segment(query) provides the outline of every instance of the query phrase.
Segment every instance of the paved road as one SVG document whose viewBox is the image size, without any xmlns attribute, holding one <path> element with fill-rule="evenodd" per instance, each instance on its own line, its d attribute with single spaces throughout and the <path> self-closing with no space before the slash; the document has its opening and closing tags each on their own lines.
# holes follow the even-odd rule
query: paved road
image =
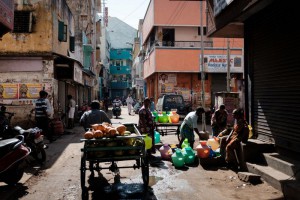
<svg viewBox="0 0 300 200">
<path fill-rule="evenodd" d="M 144 192 L 141 175 L 141 170 L 125 169 L 120 169 L 120 177 L 116 176 L 108 170 L 102 170 L 100 174 L 92 181 L 90 180 L 87 184 L 90 188 L 89 195 L 91 199 L 179 199 L 236 199 L 282 199 L 282 194 L 265 183 L 254 185 L 248 184 L 240 181 L 235 173 L 220 166 L 215 166 L 204 168 L 196 162 L 193 166 L 188 166 L 181 169 L 176 169 L 170 161 L 164 161 L 160 159 L 159 153 L 157 150 L 156 159 L 152 160 L 150 168 L 150 187 Z M 32 170 L 32 167 L 27 169 L 27 174 L 16 187 L 0 186 L 0 199 L 49 200 L 65 199 L 70 200 L 81 199 L 80 174 L 80 162 L 81 154 L 80 149 L 84 146 L 80 141 L 83 135 L 83 131 L 82 127 L 75 127 L 70 134 L 64 135 L 53 143 L 48 146 L 47 152 L 48 158 L 46 164 L 40 169 Z M 126 107 L 123 107 L 122 115 L 120 119 L 112 119 L 112 123 L 137 122 L 138 118 L 136 115 L 130 116 L 127 113 Z M 174 134 L 161 137 L 162 143 L 177 143 L 177 138 Z M 109 166 L 111 163 L 101 163 L 105 166 Z M 32 163 L 31 166 L 37 166 Z M 124 161 L 128 163 L 132 161 Z"/>
</svg>

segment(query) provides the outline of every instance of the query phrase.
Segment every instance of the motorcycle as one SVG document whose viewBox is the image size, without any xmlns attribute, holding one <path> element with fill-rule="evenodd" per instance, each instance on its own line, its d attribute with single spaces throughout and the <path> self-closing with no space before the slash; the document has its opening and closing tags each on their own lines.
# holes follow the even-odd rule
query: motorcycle
<svg viewBox="0 0 300 200">
<path fill-rule="evenodd" d="M 22 177 L 24 173 L 24 167 L 23 163 L 26 157 L 30 154 L 31 150 L 27 147 L 23 145 L 24 140 L 24 136 L 16 136 L 18 137 L 2 140 L 0 140 L 0 182 L 4 182 L 9 185 L 14 185 L 19 182 L 19 181 Z"/>
<path fill-rule="evenodd" d="M 18 134 L 24 136 L 25 140 L 24 139 L 26 146 L 28 146 L 31 150 L 31 155 L 34 159 L 42 164 L 42 163 L 46 161 L 46 153 L 45 149 L 46 147 L 44 143 L 44 137 L 42 134 L 42 130 L 37 127 L 28 129 L 26 130 L 23 129 L 19 126 L 15 126 L 14 129 Z"/>
<path fill-rule="evenodd" d="M 119 115 L 120 117 L 121 113 L 121 107 L 120 103 L 113 103 L 113 107 L 112 110 L 113 114 L 117 119 Z"/>
</svg>

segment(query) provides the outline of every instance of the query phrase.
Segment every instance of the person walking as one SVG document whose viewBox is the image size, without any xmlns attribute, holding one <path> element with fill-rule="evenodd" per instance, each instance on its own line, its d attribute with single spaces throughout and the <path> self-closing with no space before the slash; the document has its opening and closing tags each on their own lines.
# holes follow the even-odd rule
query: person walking
<svg viewBox="0 0 300 200">
<path fill-rule="evenodd" d="M 126 100 L 127 105 L 128 109 L 128 114 L 131 115 L 132 106 L 133 100 L 130 94 L 129 94 Z"/>
<path fill-rule="evenodd" d="M 222 104 L 218 107 L 220 108 L 216 110 L 212 116 L 211 121 L 212 130 L 213 136 L 216 136 L 221 132 L 226 129 L 227 125 L 227 121 L 228 113 L 226 109 L 225 110 L 225 105 Z"/>
<path fill-rule="evenodd" d="M 84 112 L 80 119 L 80 123 L 84 128 L 86 130 L 89 128 L 91 128 L 91 125 L 96 124 L 100 124 L 104 122 L 111 124 L 111 121 L 107 115 L 103 110 L 100 110 L 100 105 L 99 101 L 95 100 L 91 102 L 91 110 Z"/>
<path fill-rule="evenodd" d="M 71 129 L 74 127 L 74 119 L 75 109 L 76 103 L 72 96 L 73 95 L 69 95 L 67 96 L 68 100 L 68 128 Z"/>
<path fill-rule="evenodd" d="M 205 112 L 204 108 L 200 107 L 199 106 L 196 110 L 189 113 L 188 114 L 184 119 L 180 127 L 180 131 L 181 139 L 179 143 L 179 147 L 181 147 L 182 144 L 185 139 L 187 138 L 189 142 L 191 148 L 193 148 L 195 140 L 194 131 L 196 132 L 199 137 L 199 141 L 201 138 L 201 136 L 199 131 L 197 127 L 197 121 L 199 116 L 200 116 Z"/>
<path fill-rule="evenodd" d="M 39 93 L 39 100 L 38 98 L 35 102 L 35 108 L 31 111 L 35 110 L 35 116 L 36 126 L 41 129 L 42 129 L 43 133 L 47 138 L 50 141 L 48 142 L 53 142 L 54 140 L 52 133 L 52 132 L 49 131 L 49 116 L 47 112 L 47 102 L 46 97 L 47 99 L 48 94 L 46 91 L 42 90 Z"/>
<path fill-rule="evenodd" d="M 150 108 L 150 99 L 146 97 L 144 100 L 144 101 L 143 105 L 139 111 L 139 117 L 138 126 L 141 133 L 142 134 L 148 134 L 148 136 L 152 138 L 152 148 L 149 150 L 147 150 L 148 155 L 151 155 L 151 153 L 155 153 L 155 149 L 154 134 L 154 122 L 152 116 L 152 114 L 149 108 Z"/>
</svg>

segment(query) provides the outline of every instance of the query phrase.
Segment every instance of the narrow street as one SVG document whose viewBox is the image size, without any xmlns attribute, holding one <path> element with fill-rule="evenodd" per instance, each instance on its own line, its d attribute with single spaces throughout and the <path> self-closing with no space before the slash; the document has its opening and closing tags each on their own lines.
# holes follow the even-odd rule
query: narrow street
<svg viewBox="0 0 300 200">
<path fill-rule="evenodd" d="M 96 175 L 93 183 L 89 181 L 89 199 L 184 199 L 223 199 L 283 199 L 281 192 L 275 189 L 264 182 L 254 185 L 240 181 L 235 172 L 216 166 L 211 168 L 205 169 L 197 163 L 193 166 L 180 169 L 175 169 L 170 161 L 161 161 L 159 151 L 157 151 L 155 160 L 151 162 L 150 171 L 150 181 L 148 190 L 144 192 L 143 187 L 141 173 L 141 169 L 120 169 L 120 177 L 115 176 L 108 170 L 102 170 L 100 175 Z M 2 200 L 22 199 L 23 200 L 74 200 L 81 199 L 80 172 L 80 166 L 81 150 L 83 143 L 79 141 L 83 135 L 83 128 L 78 126 L 73 129 L 73 133 L 61 136 L 55 142 L 50 144 L 47 150 L 47 163 L 39 170 L 33 170 L 31 165 L 27 171 L 20 183 L 15 188 L 9 187 L 4 184 L 0 185 L 0 195 Z M 126 107 L 122 107 L 122 116 L 118 119 L 112 119 L 113 123 L 133 122 L 137 123 L 138 119 L 137 115 L 128 116 Z M 162 143 L 178 143 L 177 139 L 175 135 L 161 136 Z M 128 163 L 134 161 L 119 161 L 117 166 L 122 166 L 122 163 Z M 102 163 L 101 165 L 109 166 L 110 163 Z M 87 177 L 90 172 L 87 171 Z"/>
</svg>

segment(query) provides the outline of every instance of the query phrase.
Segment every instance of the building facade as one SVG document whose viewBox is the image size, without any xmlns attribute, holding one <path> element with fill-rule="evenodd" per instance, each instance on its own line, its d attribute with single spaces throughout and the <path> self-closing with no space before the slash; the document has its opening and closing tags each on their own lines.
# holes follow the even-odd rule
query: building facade
<svg viewBox="0 0 300 200">
<path fill-rule="evenodd" d="M 202 10 L 200 10 L 200 2 L 188 1 L 151 0 L 149 5 L 143 22 L 142 35 L 143 52 L 145 57 L 143 62 L 144 68 L 144 76 L 147 86 L 147 96 L 154 97 L 155 102 L 161 94 L 168 93 L 173 93 L 182 94 L 186 103 L 190 103 L 193 108 L 202 105 L 202 87 L 200 62 L 201 56 L 201 29 L 203 29 L 204 70 L 205 74 L 204 89 L 205 95 L 205 107 L 210 108 L 215 104 L 215 92 L 226 91 L 227 63 L 227 50 L 229 46 L 230 53 L 231 92 L 240 92 L 240 102 L 243 103 L 243 39 L 230 39 L 230 44 L 228 47 L 226 38 L 207 38 L 207 34 L 206 3 L 203 4 Z M 201 24 L 201 17 L 202 15 L 202 27 Z"/>
<path fill-rule="evenodd" d="M 144 75 L 143 70 L 144 69 L 143 64 L 144 56 L 142 44 L 142 27 L 143 21 L 144 20 L 140 19 L 137 33 L 137 37 L 134 39 L 133 54 L 132 52 L 133 57 L 132 76 L 132 82 L 133 94 L 134 98 L 140 101 L 142 101 L 146 95 L 146 86 L 143 75 Z"/>
<path fill-rule="evenodd" d="M 300 44 L 299 33 L 299 29 L 293 28 L 298 21 L 298 9 L 292 3 L 284 3 L 277 1 L 257 1 L 254 3 L 251 1 L 231 1 L 229 5 L 224 1 L 220 1 L 218 5 L 211 0 L 208 1 L 208 13 L 209 17 L 208 30 L 208 34 L 213 37 L 231 37 L 229 36 L 243 37 L 245 42 L 245 68 L 246 110 L 248 121 L 252 124 L 255 135 L 260 139 L 265 141 L 272 142 L 276 145 L 278 152 L 287 151 L 289 156 L 294 154 L 298 158 L 300 139 L 300 132 L 299 128 L 300 112 L 299 102 L 300 98 L 299 82 L 300 71 L 297 48 Z M 292 28 L 285 31 L 281 31 L 282 27 L 292 27 Z"/>
<path fill-rule="evenodd" d="M 110 75 L 109 79 L 110 85 L 109 98 L 113 99 L 117 96 L 125 98 L 130 94 L 132 94 L 132 77 L 131 73 L 132 69 L 132 51 L 134 43 L 134 39 L 136 36 L 136 29 L 135 29 L 124 22 L 115 17 L 108 17 L 107 33 L 109 37 L 110 49 Z"/>
<path fill-rule="evenodd" d="M 9 112 L 15 112 L 14 122 L 18 122 L 26 120 L 26 116 L 32 108 L 34 102 L 39 96 L 39 90 L 46 90 L 49 94 L 49 98 L 56 114 L 66 112 L 67 100 L 68 93 L 73 96 L 77 103 L 94 98 L 92 92 L 84 92 L 86 88 L 94 86 L 95 62 L 91 60 L 89 66 L 85 63 L 82 55 L 75 44 L 77 33 L 75 24 L 79 23 L 75 18 L 71 10 L 66 1 L 61 1 L 43 1 L 25 2 L 15 1 L 14 20 L 14 27 L 12 32 L 4 35 L 0 44 L 0 82 L 1 104 L 7 104 Z M 88 41 L 94 39 L 87 37 Z M 81 40 L 85 39 L 84 33 Z"/>
</svg>

